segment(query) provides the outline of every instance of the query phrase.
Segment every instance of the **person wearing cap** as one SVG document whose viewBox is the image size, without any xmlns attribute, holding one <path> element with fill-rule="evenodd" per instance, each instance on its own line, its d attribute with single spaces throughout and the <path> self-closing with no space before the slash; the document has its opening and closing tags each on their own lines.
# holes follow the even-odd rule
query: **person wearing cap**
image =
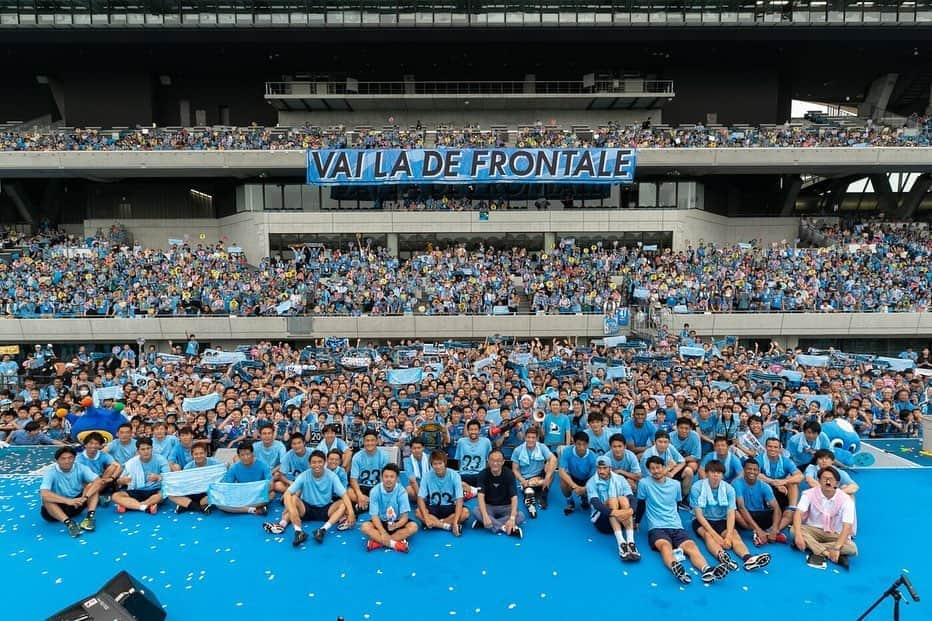
<svg viewBox="0 0 932 621">
<path fill-rule="evenodd" d="M 612 533 L 616 539 L 620 558 L 624 561 L 637 561 L 641 558 L 634 539 L 634 512 L 632 506 L 633 492 L 624 477 L 612 471 L 612 459 L 604 454 L 596 459 L 596 471 L 585 484 L 585 495 L 591 508 L 590 520 L 598 531 L 605 534 Z"/>
</svg>

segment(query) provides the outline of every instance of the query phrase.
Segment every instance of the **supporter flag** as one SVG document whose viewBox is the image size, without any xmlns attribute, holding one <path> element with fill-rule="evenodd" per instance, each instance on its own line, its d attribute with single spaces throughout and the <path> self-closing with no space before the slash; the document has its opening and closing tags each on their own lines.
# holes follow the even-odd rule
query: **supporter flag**
<svg viewBox="0 0 932 621">
<path fill-rule="evenodd" d="M 184 412 L 199 412 L 211 410 L 220 402 L 221 396 L 215 392 L 207 395 L 199 397 L 185 398 L 182 403 L 182 408 Z"/>
<path fill-rule="evenodd" d="M 415 368 L 395 369 L 390 369 L 387 373 L 387 380 L 390 385 L 396 385 L 419 384 L 423 379 L 423 369 L 416 367 Z"/>
<path fill-rule="evenodd" d="M 117 386 L 103 387 L 95 389 L 93 395 L 93 401 L 95 406 L 99 406 L 104 401 L 108 399 L 118 400 L 123 399 L 123 387 L 119 385 L 115 385 Z"/>
<path fill-rule="evenodd" d="M 210 484 L 220 482 L 226 471 L 226 465 L 219 464 L 207 466 L 163 474 L 162 477 L 162 492 L 164 496 L 185 496 L 193 494 L 204 493 L 208 491 Z"/>
<path fill-rule="evenodd" d="M 801 366 L 816 367 L 827 367 L 829 362 L 829 356 L 820 356 L 800 354 L 796 358 L 797 364 Z"/>
<path fill-rule="evenodd" d="M 242 352 L 234 351 L 230 352 L 213 349 L 207 349 L 202 355 L 202 362 L 206 364 L 213 364 L 220 365 L 235 364 L 246 360 L 247 356 Z"/>
<path fill-rule="evenodd" d="M 241 508 L 269 503 L 269 488 L 270 480 L 245 483 L 228 483 L 218 482 L 210 483 L 207 490 L 209 503 L 216 506 L 224 507 Z"/>
</svg>

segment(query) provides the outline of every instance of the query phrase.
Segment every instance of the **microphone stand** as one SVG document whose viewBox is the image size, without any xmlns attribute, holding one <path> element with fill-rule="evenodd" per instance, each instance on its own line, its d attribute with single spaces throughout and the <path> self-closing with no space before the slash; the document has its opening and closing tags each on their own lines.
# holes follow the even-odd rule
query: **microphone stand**
<svg viewBox="0 0 932 621">
<path fill-rule="evenodd" d="M 890 597 L 894 600 L 893 617 L 894 621 L 899 621 L 900 615 L 900 603 L 903 597 L 899 589 L 904 583 L 903 577 L 901 575 L 880 597 L 880 598 L 871 605 L 856 621 L 864 621 L 870 614 L 875 609 L 882 603 L 885 598 Z"/>
</svg>

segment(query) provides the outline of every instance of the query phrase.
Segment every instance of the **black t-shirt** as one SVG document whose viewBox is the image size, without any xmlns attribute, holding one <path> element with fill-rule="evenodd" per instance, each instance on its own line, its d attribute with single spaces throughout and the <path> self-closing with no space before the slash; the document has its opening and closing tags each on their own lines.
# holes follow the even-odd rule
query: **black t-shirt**
<svg viewBox="0 0 932 621">
<path fill-rule="evenodd" d="M 512 497 L 516 496 L 516 481 L 513 472 L 507 468 L 503 468 L 500 475 L 494 476 L 487 467 L 479 474 L 478 481 L 478 486 L 485 495 L 485 501 L 487 505 L 498 506 L 505 506 L 510 505 Z"/>
</svg>

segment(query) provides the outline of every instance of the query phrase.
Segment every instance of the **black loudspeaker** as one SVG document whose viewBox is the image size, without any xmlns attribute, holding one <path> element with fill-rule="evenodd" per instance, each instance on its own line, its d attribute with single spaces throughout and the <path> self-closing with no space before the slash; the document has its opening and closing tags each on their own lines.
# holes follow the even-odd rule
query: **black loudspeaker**
<svg viewBox="0 0 932 621">
<path fill-rule="evenodd" d="M 105 584 L 101 590 L 48 617 L 46 621 L 164 621 L 166 614 L 157 597 L 127 572 L 122 571 Z"/>
</svg>

